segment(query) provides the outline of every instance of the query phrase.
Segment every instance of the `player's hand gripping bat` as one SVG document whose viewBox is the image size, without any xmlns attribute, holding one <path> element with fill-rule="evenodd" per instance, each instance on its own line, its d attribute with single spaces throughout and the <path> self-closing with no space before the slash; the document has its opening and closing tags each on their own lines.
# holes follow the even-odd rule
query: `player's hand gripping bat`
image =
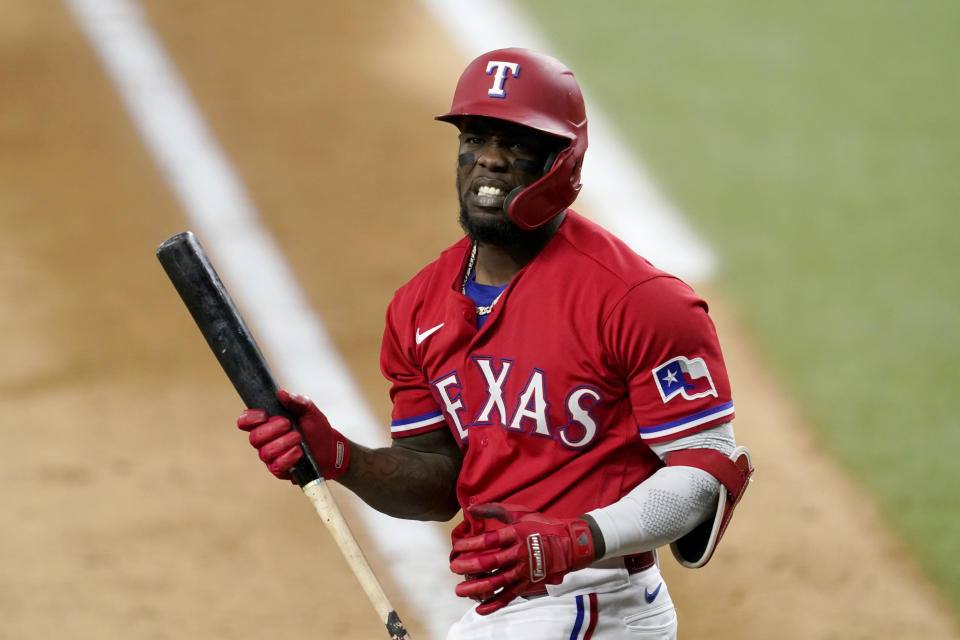
<svg viewBox="0 0 960 640">
<path fill-rule="evenodd" d="M 296 418 L 285 410 L 276 397 L 277 385 L 260 350 L 204 251 L 192 232 L 185 231 L 168 238 L 156 249 L 158 258 L 220 364 L 247 407 L 264 409 L 271 415 L 287 416 L 296 429 Z M 393 640 L 410 640 L 410 636 L 385 594 L 336 504 L 309 451 L 303 442 L 304 455 L 291 470 L 291 475 L 312 503 L 333 537 Z"/>
</svg>

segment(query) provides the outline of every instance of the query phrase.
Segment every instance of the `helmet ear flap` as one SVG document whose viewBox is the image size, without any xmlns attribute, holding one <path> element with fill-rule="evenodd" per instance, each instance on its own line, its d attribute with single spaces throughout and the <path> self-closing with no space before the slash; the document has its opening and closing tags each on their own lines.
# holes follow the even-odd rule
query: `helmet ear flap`
<svg viewBox="0 0 960 640">
<path fill-rule="evenodd" d="M 540 179 L 523 189 L 513 189 L 505 201 L 504 207 L 512 221 L 522 229 L 531 230 L 538 228 L 563 211 L 572 203 L 580 190 L 579 171 L 581 155 L 576 153 L 576 149 L 572 145 L 559 150 L 551 167 Z"/>
<path fill-rule="evenodd" d="M 558 157 L 563 148 L 552 151 L 548 154 L 542 168 L 541 177 L 547 175 L 553 168 L 556 163 Z M 515 199 L 524 189 L 524 187 L 516 187 L 509 192 L 504 201 L 503 206 L 503 211 L 509 215 L 511 206 Z M 519 159 L 515 164 L 519 165 Z M 532 161 L 527 163 L 533 165 Z"/>
</svg>

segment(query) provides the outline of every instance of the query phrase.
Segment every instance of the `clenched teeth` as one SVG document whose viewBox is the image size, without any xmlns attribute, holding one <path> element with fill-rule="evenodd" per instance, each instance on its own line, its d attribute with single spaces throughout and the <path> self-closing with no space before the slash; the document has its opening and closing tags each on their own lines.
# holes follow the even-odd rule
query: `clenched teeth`
<svg viewBox="0 0 960 640">
<path fill-rule="evenodd" d="M 497 187 L 485 185 L 481 186 L 477 189 L 477 195 L 482 196 L 488 196 L 501 197 L 506 195 L 505 191 Z"/>
</svg>

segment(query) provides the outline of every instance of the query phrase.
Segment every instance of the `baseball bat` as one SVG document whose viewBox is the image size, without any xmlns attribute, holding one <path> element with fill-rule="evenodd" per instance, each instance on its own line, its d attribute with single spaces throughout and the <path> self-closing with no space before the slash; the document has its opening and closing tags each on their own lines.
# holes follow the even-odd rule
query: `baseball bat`
<svg viewBox="0 0 960 640">
<path fill-rule="evenodd" d="M 289 418 L 294 428 L 298 428 L 294 417 L 275 398 L 278 387 L 264 357 L 230 296 L 193 232 L 185 231 L 168 238 L 156 250 L 157 257 L 227 376 L 247 407 L 267 410 L 270 415 L 281 415 Z M 388 632 L 392 640 L 411 640 L 409 635 L 378 581 L 324 481 L 308 448 L 302 443 L 304 455 L 291 470 L 291 475 L 309 499 L 334 539 Z"/>
</svg>

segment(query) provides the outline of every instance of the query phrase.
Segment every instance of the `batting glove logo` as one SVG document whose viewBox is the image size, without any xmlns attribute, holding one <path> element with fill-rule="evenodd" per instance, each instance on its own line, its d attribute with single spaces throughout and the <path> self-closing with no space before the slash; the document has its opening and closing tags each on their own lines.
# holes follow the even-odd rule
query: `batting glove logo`
<svg viewBox="0 0 960 640">
<path fill-rule="evenodd" d="M 527 537 L 527 543 L 531 582 L 538 582 L 546 579 L 546 574 L 541 535 L 539 533 L 531 534 Z"/>
</svg>

